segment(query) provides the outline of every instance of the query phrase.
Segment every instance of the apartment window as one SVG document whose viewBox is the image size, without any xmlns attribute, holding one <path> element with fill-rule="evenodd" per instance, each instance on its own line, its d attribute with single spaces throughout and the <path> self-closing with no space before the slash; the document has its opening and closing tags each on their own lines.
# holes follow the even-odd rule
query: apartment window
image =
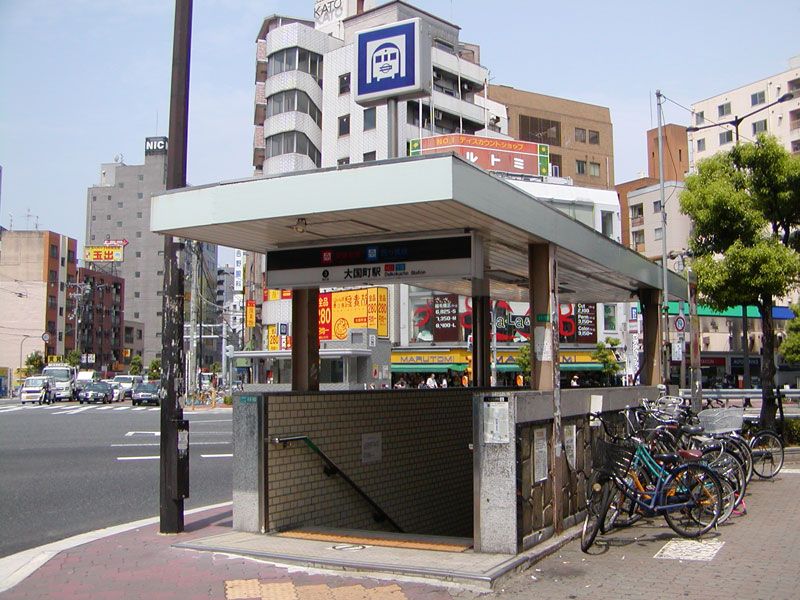
<svg viewBox="0 0 800 600">
<path fill-rule="evenodd" d="M 122 226 L 122 221 L 117 221 L 116 223 L 116 227 L 121 228 Z"/>
<path fill-rule="evenodd" d="M 68 250 L 68 258 L 67 258 L 69 263 L 76 263 L 76 259 L 75 252 L 71 250 Z"/>
<path fill-rule="evenodd" d="M 136 251 L 135 255 L 137 259 L 138 258 L 141 258 L 141 253 L 140 251 Z"/>
<path fill-rule="evenodd" d="M 49 282 L 55 282 L 58 280 L 58 276 L 57 271 L 53 270 L 49 270 L 48 279 Z"/>
<path fill-rule="evenodd" d="M 718 117 L 723 117 L 728 115 L 731 114 L 731 106 L 730 102 L 728 102 L 718 106 Z"/>
<path fill-rule="evenodd" d="M 157 272 L 157 276 L 163 276 L 164 272 L 163 270 L 158 270 Z"/>
<path fill-rule="evenodd" d="M 338 133 L 339 137 L 349 135 L 350 131 L 350 115 L 343 115 L 338 118 Z"/>
<path fill-rule="evenodd" d="M 600 143 L 600 135 L 598 131 L 594 131 L 590 130 L 588 132 L 588 138 L 589 144 L 599 145 Z"/>
<path fill-rule="evenodd" d="M 58 248 L 55 244 L 51 244 L 49 250 L 51 259 L 52 258 L 57 258 L 58 256 Z"/>
<path fill-rule="evenodd" d="M 345 157 L 337 160 L 337 165 L 339 166 L 346 165 L 350 164 L 350 159 L 349 157 Z"/>
<path fill-rule="evenodd" d="M 96 197 L 94 194 L 92 197 L 92 201 L 95 202 L 96 202 Z"/>
<path fill-rule="evenodd" d="M 653 210 L 654 214 L 660 214 L 661 212 L 661 200 L 657 200 L 653 202 Z"/>
<path fill-rule="evenodd" d="M 124 188 L 124 182 L 119 182 L 118 185 L 119 188 Z"/>
<path fill-rule="evenodd" d="M 371 151 L 363 154 L 363 162 L 368 162 L 377 160 L 376 159 L 376 153 L 375 151 Z"/>
<path fill-rule="evenodd" d="M 119 208 L 123 208 L 123 202 L 117 202 L 118 209 Z"/>
<path fill-rule="evenodd" d="M 138 194 L 137 192 L 137 199 L 143 199 L 143 193 L 139 192 Z"/>
<path fill-rule="evenodd" d="M 363 110 L 363 131 L 371 130 L 376 128 L 376 108 L 374 107 Z"/>
<path fill-rule="evenodd" d="M 106 217 L 107 221 L 110 221 L 111 220 L 111 216 L 109 213 Z"/>
<path fill-rule="evenodd" d="M 138 211 L 137 214 L 137 218 L 141 218 L 140 219 L 143 217 L 143 213 L 140 211 Z"/>
<path fill-rule="evenodd" d="M 631 232 L 631 236 L 634 247 L 638 251 L 640 246 L 643 246 L 645 242 L 644 235 L 644 230 L 637 230 Z"/>
<path fill-rule="evenodd" d="M 58 334 L 58 341 L 63 341 L 63 332 L 59 331 Z"/>
<path fill-rule="evenodd" d="M 91 240 L 94 241 L 95 241 L 96 236 L 94 235 L 95 234 L 91 235 Z"/>
<path fill-rule="evenodd" d="M 590 162 L 589 165 L 589 175 L 593 177 L 599 177 L 600 175 L 600 164 L 595 162 Z"/>
<path fill-rule="evenodd" d="M 108 195 L 107 198 L 108 201 L 111 201 L 112 200 L 112 196 L 110 195 Z"/>
<path fill-rule="evenodd" d="M 519 115 L 519 134 L 521 139 L 525 141 L 533 141 L 541 143 L 546 143 L 555 146 L 561 146 L 561 123 L 557 121 L 525 115 Z"/>
<path fill-rule="evenodd" d="M 663 227 L 659 227 L 654 229 L 654 238 L 657 242 L 663 238 Z"/>
<path fill-rule="evenodd" d="M 585 160 L 576 160 L 576 173 L 579 175 L 585 175 L 586 173 L 586 164 L 587 164 Z"/>
<path fill-rule="evenodd" d="M 157 317 L 161 317 L 163 314 L 163 312 L 161 311 L 157 311 L 156 314 Z"/>
<path fill-rule="evenodd" d="M 141 275 L 139 271 L 136 271 L 134 275 L 135 278 L 140 278 Z"/>
<path fill-rule="evenodd" d="M 64 316 L 64 307 L 59 307 L 59 316 Z"/>
<path fill-rule="evenodd" d="M 270 77 L 286 71 L 299 70 L 310 74 L 317 82 L 321 87 L 322 83 L 322 56 L 301 48 L 294 47 L 281 50 L 268 56 L 268 64 L 267 75 Z"/>
<path fill-rule="evenodd" d="M 575 128 L 575 141 L 577 142 L 586 143 L 587 138 L 586 133 L 587 133 L 585 128 Z"/>
<path fill-rule="evenodd" d="M 142 340 L 143 338 L 143 334 L 141 329 L 137 329 L 136 331 L 138 340 Z"/>
<path fill-rule="evenodd" d="M 95 221 L 96 221 L 96 215 L 92 215 L 92 219 L 90 220 Z"/>
<path fill-rule="evenodd" d="M 706 142 L 704 138 L 697 140 L 697 152 L 701 152 L 706 150 Z"/>
<path fill-rule="evenodd" d="M 695 125 L 698 126 L 705 124 L 704 111 L 700 111 L 695 114 Z"/>
<path fill-rule="evenodd" d="M 134 291 L 134 298 L 140 298 L 140 292 L 136 291 L 135 293 Z"/>
<path fill-rule="evenodd" d="M 278 114 L 294 111 L 302 112 L 311 116 L 317 125 L 321 127 L 322 113 L 316 105 L 304 91 L 293 89 L 276 93 L 267 98 L 267 117 L 271 117 Z"/>
<path fill-rule="evenodd" d="M 134 319 L 138 319 L 140 317 L 140 313 L 138 312 L 134 312 Z"/>
<path fill-rule="evenodd" d="M 60 264 L 63 268 L 65 266 L 66 262 L 65 256 L 64 258 L 63 255 L 60 259 Z"/>
<path fill-rule="evenodd" d="M 144 178 L 143 174 L 140 174 L 137 176 L 139 181 L 143 181 Z"/>
<path fill-rule="evenodd" d="M 765 103 L 765 91 L 761 91 L 751 94 L 751 106 L 754 106 Z"/>
<path fill-rule="evenodd" d="M 733 131 L 725 131 L 719 134 L 719 144 L 722 145 L 730 143 L 733 141 Z"/>
<path fill-rule="evenodd" d="M 420 107 L 419 103 L 415 102 L 407 102 L 406 107 L 406 120 L 407 124 L 411 125 L 418 126 L 420 122 L 419 119 L 420 115 L 419 114 Z"/>
<path fill-rule="evenodd" d="M 142 236 L 142 232 L 137 230 L 136 235 L 137 238 L 141 238 Z"/>
<path fill-rule="evenodd" d="M 57 306 L 57 298 L 54 296 L 48 296 L 48 308 L 56 308 Z"/>
<path fill-rule="evenodd" d="M 339 95 L 350 93 L 350 87 L 351 73 L 346 73 L 339 76 Z"/>
<path fill-rule="evenodd" d="M 307 137 L 305 134 L 295 131 L 291 131 L 271 136 L 266 139 L 266 158 L 271 158 L 282 154 L 295 153 L 307 155 L 314 163 L 318 168 L 321 163 L 321 156 L 319 151 Z"/>
<path fill-rule="evenodd" d="M 641 218 L 643 218 L 643 204 L 636 204 L 629 207 L 631 220 Z"/>
<path fill-rule="evenodd" d="M 601 211 L 601 230 L 602 234 L 608 237 L 613 237 L 614 233 L 614 212 L 610 211 Z"/>
<path fill-rule="evenodd" d="M 767 131 L 767 120 L 765 119 L 763 120 L 757 121 L 752 124 L 752 133 L 754 136 Z"/>
</svg>

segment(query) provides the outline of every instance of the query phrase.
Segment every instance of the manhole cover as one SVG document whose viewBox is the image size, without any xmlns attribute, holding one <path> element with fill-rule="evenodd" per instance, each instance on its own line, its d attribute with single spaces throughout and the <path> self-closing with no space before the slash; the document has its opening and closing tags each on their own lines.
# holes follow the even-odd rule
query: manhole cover
<svg viewBox="0 0 800 600">
<path fill-rule="evenodd" d="M 716 555 L 725 543 L 724 541 L 710 540 L 705 541 L 689 540 L 672 540 L 658 551 L 654 558 L 663 559 L 701 561 L 711 561 Z"/>
</svg>

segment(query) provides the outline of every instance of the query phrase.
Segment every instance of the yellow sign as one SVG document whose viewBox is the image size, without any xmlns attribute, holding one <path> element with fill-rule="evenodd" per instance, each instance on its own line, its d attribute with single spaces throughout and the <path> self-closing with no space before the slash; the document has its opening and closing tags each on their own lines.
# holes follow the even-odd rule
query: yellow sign
<svg viewBox="0 0 800 600">
<path fill-rule="evenodd" d="M 466 363 L 471 355 L 466 349 L 456 349 L 444 352 L 393 352 L 391 356 L 391 362 L 394 364 L 428 364 L 432 365 L 437 364 L 462 363 Z"/>
<path fill-rule="evenodd" d="M 48 355 L 47 358 L 47 364 L 60 363 L 64 362 L 63 361 L 63 356 L 59 355 Z"/>
<path fill-rule="evenodd" d="M 86 246 L 84 249 L 84 260 L 88 262 L 123 262 L 123 246 Z"/>
<path fill-rule="evenodd" d="M 560 351 L 560 363 L 564 364 L 565 363 L 591 363 L 596 362 L 591 358 L 592 351 Z"/>
<path fill-rule="evenodd" d="M 245 326 L 249 328 L 254 328 L 256 321 L 256 308 L 254 300 L 247 300 L 246 303 Z"/>
<path fill-rule="evenodd" d="M 280 349 L 280 338 L 278 334 L 277 327 L 274 323 L 267 326 L 267 351 L 276 351 Z"/>
<path fill-rule="evenodd" d="M 319 298 L 319 340 L 344 340 L 348 338 L 350 328 L 371 328 L 376 329 L 378 337 L 388 337 L 388 289 L 381 287 L 320 293 Z"/>
<path fill-rule="evenodd" d="M 129 348 L 123 348 L 122 352 L 122 356 L 125 358 L 129 358 L 131 355 L 131 349 Z"/>
</svg>

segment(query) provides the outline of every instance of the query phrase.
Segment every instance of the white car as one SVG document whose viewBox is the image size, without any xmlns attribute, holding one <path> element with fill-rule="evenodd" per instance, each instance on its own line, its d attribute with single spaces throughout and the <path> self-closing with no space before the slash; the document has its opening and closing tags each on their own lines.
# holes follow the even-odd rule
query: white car
<svg viewBox="0 0 800 600">
<path fill-rule="evenodd" d="M 120 384 L 112 379 L 106 379 L 102 381 L 109 384 L 113 390 L 113 402 L 121 402 L 123 399 L 123 395 Z"/>
<path fill-rule="evenodd" d="M 122 399 L 131 398 L 133 389 L 137 385 L 143 383 L 143 378 L 138 375 L 118 375 L 114 377 L 113 381 L 119 384 L 121 389 Z"/>
<path fill-rule="evenodd" d="M 36 404 L 49 404 L 55 400 L 56 391 L 54 379 L 51 376 L 35 376 L 26 378 L 21 388 L 20 395 L 20 401 L 22 405 L 28 402 Z"/>
</svg>

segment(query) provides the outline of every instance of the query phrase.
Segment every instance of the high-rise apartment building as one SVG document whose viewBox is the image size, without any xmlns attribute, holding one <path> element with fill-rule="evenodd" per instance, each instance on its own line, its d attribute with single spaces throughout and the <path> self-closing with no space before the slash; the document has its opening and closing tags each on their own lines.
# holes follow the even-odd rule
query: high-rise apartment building
<svg viewBox="0 0 800 600">
<path fill-rule="evenodd" d="M 71 289 L 76 282 L 77 268 L 77 240 L 49 231 L 4 231 L 2 233 L 2 245 L 0 249 L 0 313 L 2 320 L 0 327 L 0 367 L 8 367 L 13 371 L 24 364 L 25 357 L 38 349 L 45 357 L 62 357 L 75 347 L 73 322 L 68 318 L 72 308 Z"/>
<path fill-rule="evenodd" d="M 737 133 L 741 141 L 754 141 L 760 133 L 768 133 L 777 137 L 787 150 L 793 153 L 800 153 L 800 55 L 789 60 L 789 69 L 692 104 L 693 119 L 691 125 L 700 129 L 689 134 L 694 163 L 721 150 L 730 150 L 736 142 Z M 738 128 L 725 122 L 740 121 Z"/>
<path fill-rule="evenodd" d="M 90 246 L 124 245 L 123 261 L 108 263 L 88 263 L 92 268 L 122 277 L 125 281 L 125 301 L 126 317 L 133 321 L 142 322 L 144 327 L 143 352 L 144 365 L 161 355 L 163 271 L 164 267 L 163 236 L 150 232 L 150 196 L 166 190 L 167 137 L 150 137 L 145 140 L 144 165 L 127 165 L 120 158 L 115 162 L 101 165 L 100 183 L 87 189 L 86 244 Z M 216 246 L 201 243 L 201 251 L 208 273 L 216 274 Z M 207 295 L 213 297 L 214 276 L 210 275 Z M 184 266 L 186 277 L 190 278 L 191 270 Z M 188 251 L 182 263 L 188 264 Z"/>
<path fill-rule="evenodd" d="M 124 370 L 124 362 L 129 362 L 131 345 L 124 345 L 124 280 L 120 277 L 85 268 L 79 268 L 77 285 L 71 291 L 74 309 L 71 313 L 78 330 L 78 349 L 82 356 L 82 365 L 105 372 Z M 123 351 L 126 346 L 129 352 Z"/>
</svg>

